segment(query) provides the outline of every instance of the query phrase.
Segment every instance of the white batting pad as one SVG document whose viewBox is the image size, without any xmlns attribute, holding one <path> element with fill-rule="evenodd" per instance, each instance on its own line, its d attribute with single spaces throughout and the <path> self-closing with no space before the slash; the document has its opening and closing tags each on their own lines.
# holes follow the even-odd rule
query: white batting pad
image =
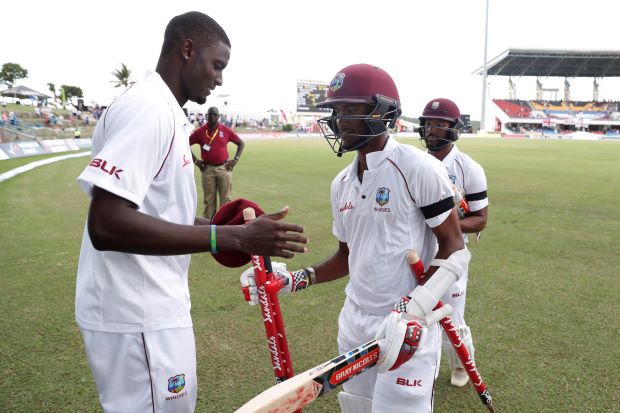
<svg viewBox="0 0 620 413">
<path fill-rule="evenodd" d="M 342 391 L 338 393 L 338 399 L 342 413 L 372 413 L 372 399 L 366 398 Z"/>
</svg>

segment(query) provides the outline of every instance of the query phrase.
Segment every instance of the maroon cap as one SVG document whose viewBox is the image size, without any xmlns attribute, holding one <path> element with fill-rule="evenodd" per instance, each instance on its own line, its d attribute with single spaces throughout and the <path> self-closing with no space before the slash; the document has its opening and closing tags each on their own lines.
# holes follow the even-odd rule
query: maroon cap
<svg viewBox="0 0 620 413">
<path fill-rule="evenodd" d="M 420 121 L 431 120 L 431 119 L 444 120 L 456 123 L 460 118 L 460 111 L 457 105 L 451 100 L 444 98 L 437 98 L 428 102 L 424 109 L 423 114 L 419 117 Z"/>
<path fill-rule="evenodd" d="M 239 198 L 225 204 L 220 207 L 211 220 L 211 224 L 224 226 L 225 225 L 239 225 L 244 224 L 243 210 L 249 207 L 254 208 L 257 217 L 264 214 L 263 210 L 255 203 L 249 200 L 243 198 Z M 240 267 L 249 263 L 251 260 L 251 255 L 240 251 L 221 251 L 211 256 L 220 264 L 230 268 Z"/>
<path fill-rule="evenodd" d="M 381 95 L 391 99 L 399 104 L 400 101 L 398 91 L 394 82 L 390 75 L 385 71 L 377 66 L 366 64 L 356 64 L 345 67 L 337 73 L 331 81 L 324 101 L 317 103 L 318 107 L 328 107 L 335 103 L 343 102 L 376 104 L 374 96 Z"/>
</svg>

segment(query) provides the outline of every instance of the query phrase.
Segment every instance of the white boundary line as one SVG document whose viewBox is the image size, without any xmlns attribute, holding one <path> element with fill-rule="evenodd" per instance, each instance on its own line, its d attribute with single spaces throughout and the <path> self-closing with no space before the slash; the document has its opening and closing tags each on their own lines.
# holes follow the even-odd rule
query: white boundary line
<svg viewBox="0 0 620 413">
<path fill-rule="evenodd" d="M 8 179 L 20 174 L 31 170 L 41 166 L 60 161 L 72 158 L 87 156 L 91 154 L 91 151 L 86 151 L 75 154 L 63 155 L 54 157 L 32 162 L 28 164 L 21 166 L 0 174 L 0 183 Z"/>
</svg>

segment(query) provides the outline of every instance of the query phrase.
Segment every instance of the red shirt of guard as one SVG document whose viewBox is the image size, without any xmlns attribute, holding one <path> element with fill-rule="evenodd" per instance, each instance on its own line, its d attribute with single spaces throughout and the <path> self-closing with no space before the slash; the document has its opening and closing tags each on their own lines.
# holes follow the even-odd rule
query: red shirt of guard
<svg viewBox="0 0 620 413">
<path fill-rule="evenodd" d="M 208 128 L 208 123 L 200 127 L 193 132 L 190 137 L 190 145 L 199 144 L 201 148 L 201 158 L 208 164 L 218 166 L 224 164 L 228 159 L 228 152 L 227 145 L 229 141 L 238 144 L 240 143 L 240 138 L 236 133 L 226 126 L 218 122 L 213 129 Z"/>
</svg>

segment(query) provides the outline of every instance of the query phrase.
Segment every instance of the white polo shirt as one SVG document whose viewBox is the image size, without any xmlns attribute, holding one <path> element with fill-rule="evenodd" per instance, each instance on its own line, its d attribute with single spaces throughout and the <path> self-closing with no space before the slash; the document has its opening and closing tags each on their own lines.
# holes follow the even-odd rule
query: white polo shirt
<svg viewBox="0 0 620 413">
<path fill-rule="evenodd" d="M 429 263 L 436 253 L 436 240 L 431 230 L 446 219 L 454 205 L 452 186 L 442 163 L 430 155 L 416 148 L 396 142 L 393 138 L 389 138 L 383 150 L 366 154 L 368 170 L 364 172 L 362 184 L 357 178 L 358 158 L 336 176 L 332 183 L 331 195 L 333 218 L 333 233 L 341 241 L 347 243 L 349 250 L 348 260 L 350 277 L 345 292 L 353 302 L 370 314 L 385 315 L 402 296 L 411 292 L 417 283 L 406 261 L 407 250 L 416 249 L 424 263 Z"/>
<path fill-rule="evenodd" d="M 188 137 L 192 128 L 173 94 L 157 73 L 153 73 L 129 86 L 127 90 L 111 104 L 98 123 L 93 135 L 92 160 L 78 178 L 79 185 L 89 196 L 94 185 L 137 204 L 139 212 L 178 224 L 194 225 L 197 201 L 193 166 Z M 143 332 L 167 328 L 191 326 L 188 274 L 190 255 L 164 256 L 151 256 L 96 250 L 91 242 L 87 226 L 85 225 L 78 268 L 76 291 L 76 321 L 83 328 L 99 331 L 116 332 Z"/>
<path fill-rule="evenodd" d="M 459 151 L 455 144 L 451 150 L 442 161 L 446 167 L 450 178 L 455 187 L 463 193 L 469 207 L 470 211 L 478 211 L 488 206 L 487 187 L 487 182 L 483 167 L 468 155 Z"/>
</svg>

